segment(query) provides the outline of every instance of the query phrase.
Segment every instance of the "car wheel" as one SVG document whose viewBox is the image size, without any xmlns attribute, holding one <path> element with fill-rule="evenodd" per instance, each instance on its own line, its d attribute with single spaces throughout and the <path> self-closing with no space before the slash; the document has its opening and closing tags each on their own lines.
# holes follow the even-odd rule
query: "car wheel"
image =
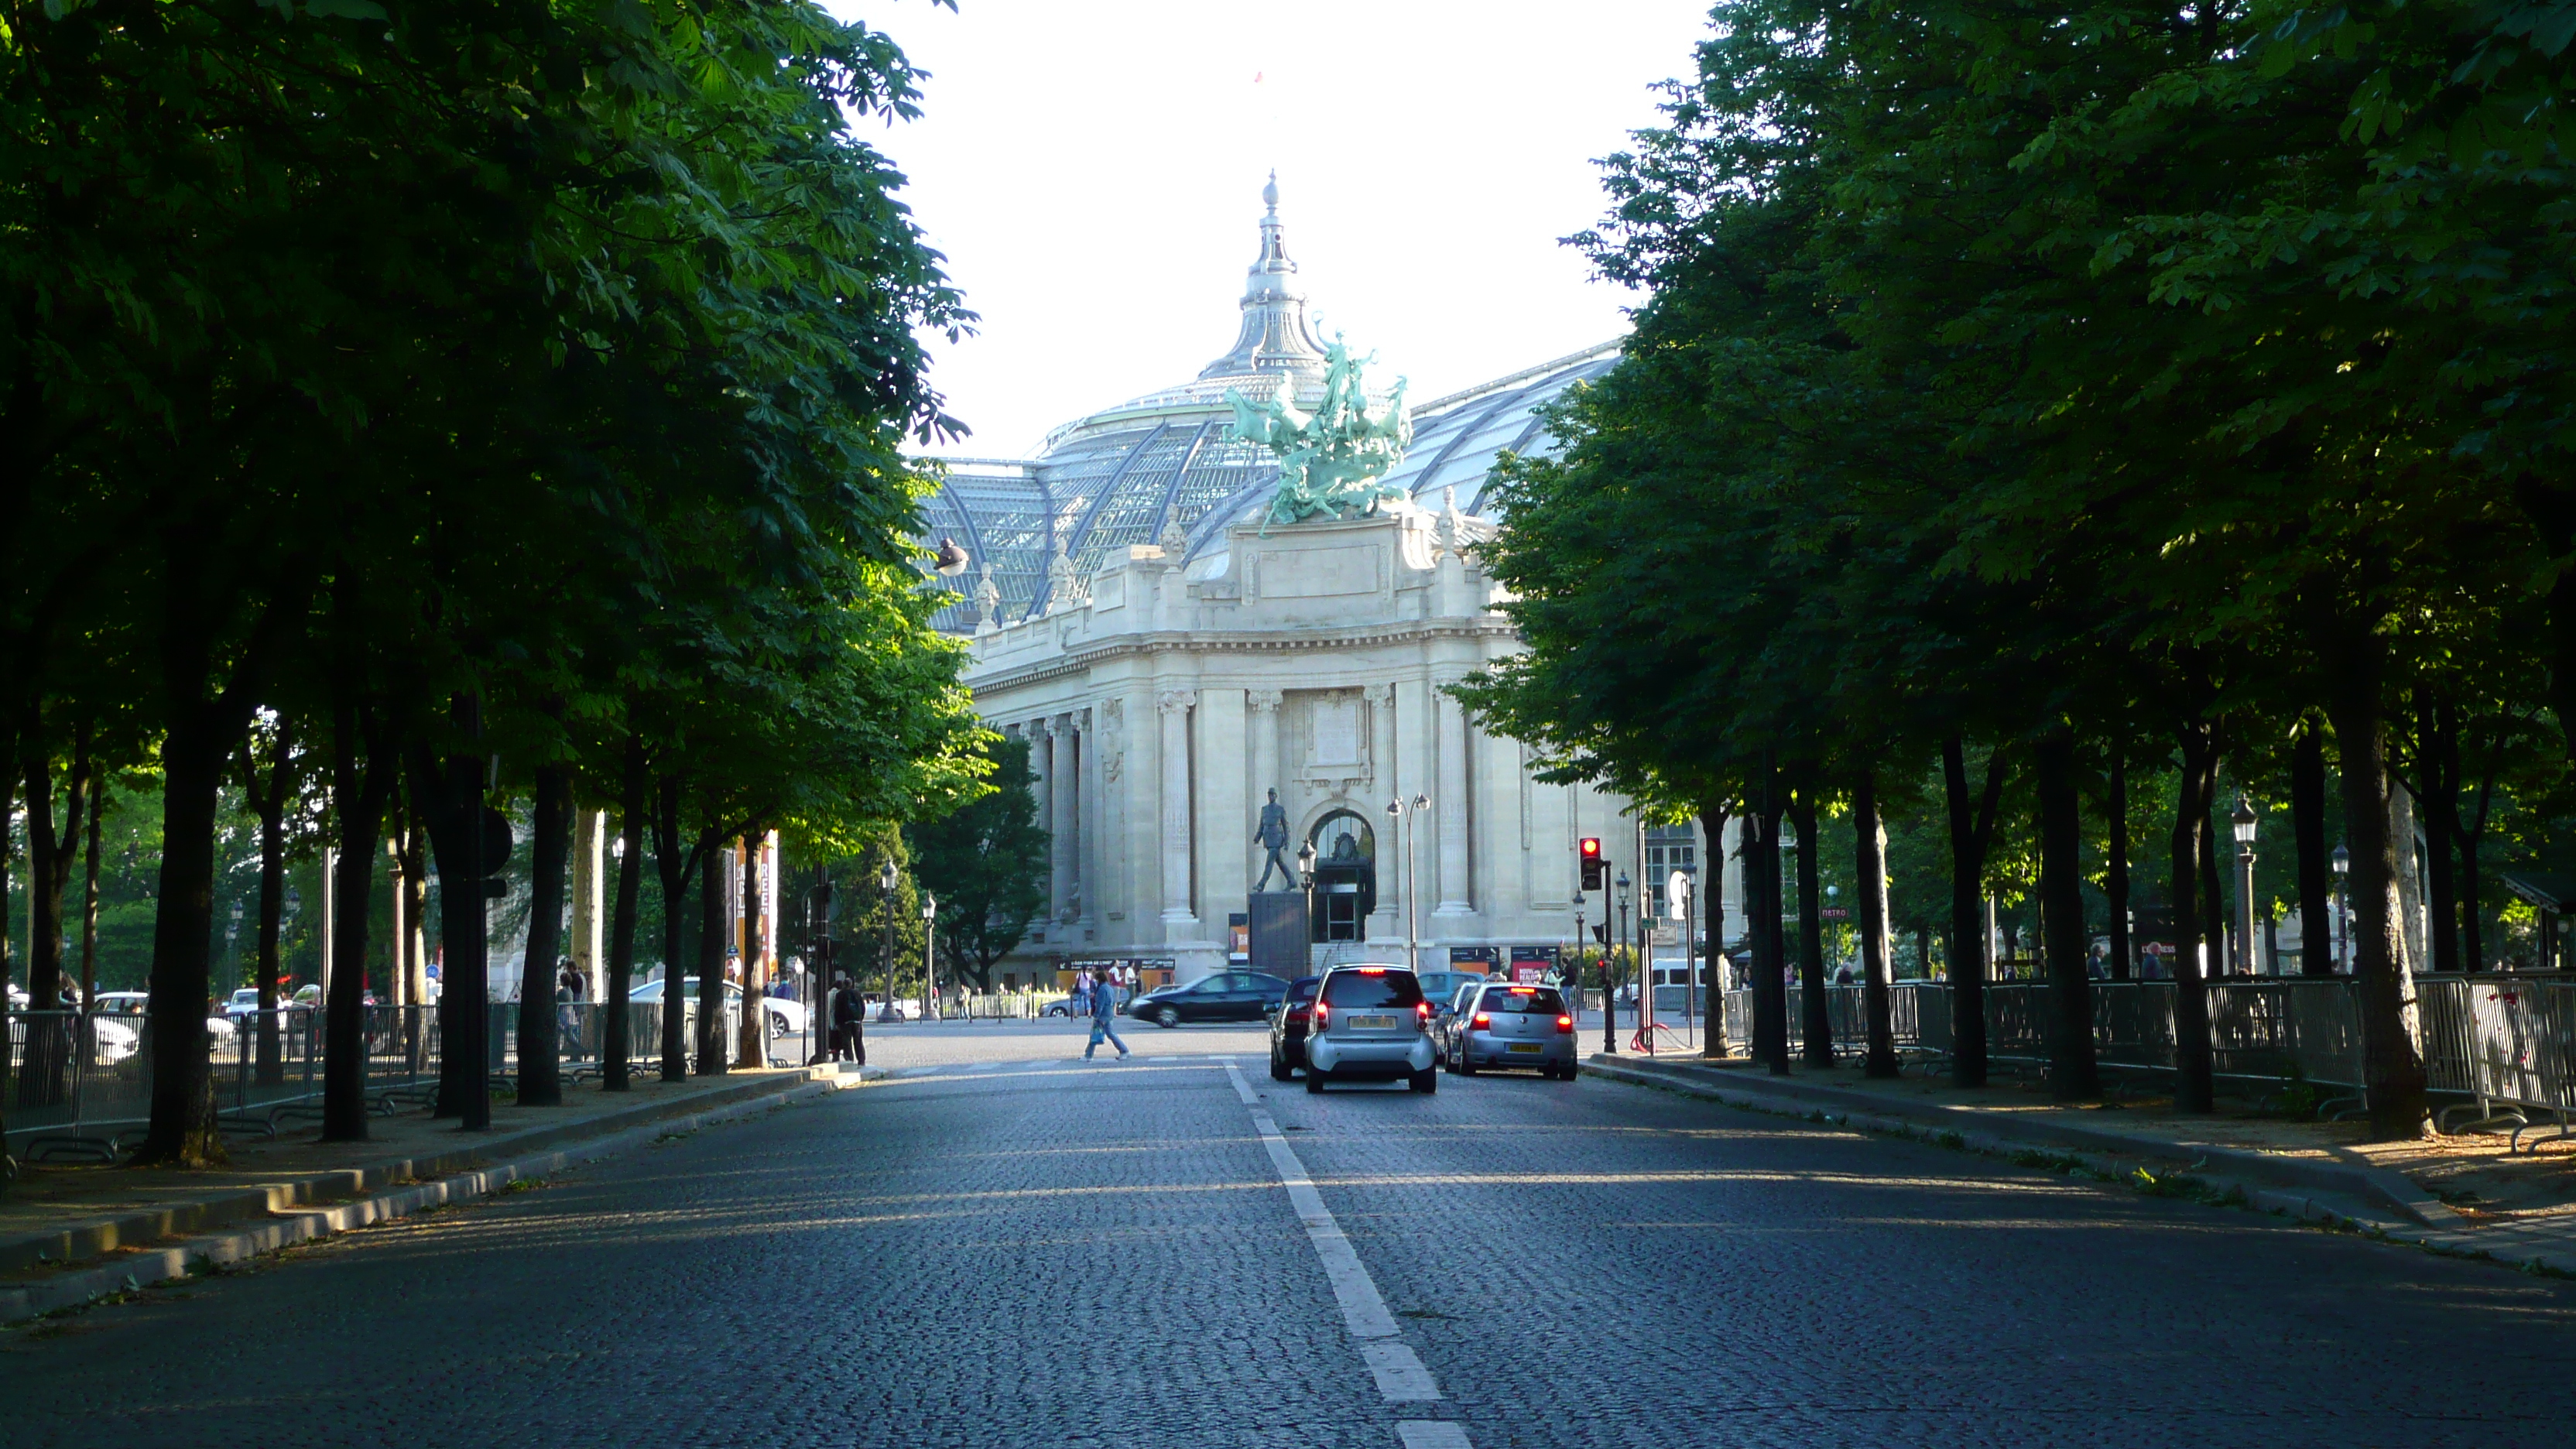
<svg viewBox="0 0 2576 1449">
<path fill-rule="evenodd" d="M 767 1013 L 769 1024 L 769 1034 L 772 1039 L 778 1039 L 789 1035 L 789 1028 L 786 1018 L 780 1013 Z"/>
<path fill-rule="evenodd" d="M 1435 1094 L 1439 1084 L 1439 1074 L 1434 1070 L 1426 1069 L 1411 1075 L 1410 1086 L 1412 1091 L 1423 1094 Z"/>
<path fill-rule="evenodd" d="M 1165 1029 L 1176 1028 L 1182 1019 L 1176 1009 L 1167 1005 L 1158 1009 L 1154 1018 L 1158 1026 Z"/>
<path fill-rule="evenodd" d="M 1289 1081 L 1293 1076 L 1292 1070 L 1275 1049 L 1270 1056 L 1270 1077 L 1276 1081 Z"/>
<path fill-rule="evenodd" d="M 1473 1076 L 1480 1070 L 1471 1059 L 1467 1057 L 1462 1045 L 1457 1054 L 1456 1063 L 1456 1074 L 1463 1076 Z"/>
<path fill-rule="evenodd" d="M 1306 1069 L 1305 1086 L 1306 1091 L 1311 1094 L 1321 1094 L 1325 1088 L 1326 1074 L 1316 1069 L 1310 1063 Z"/>
</svg>

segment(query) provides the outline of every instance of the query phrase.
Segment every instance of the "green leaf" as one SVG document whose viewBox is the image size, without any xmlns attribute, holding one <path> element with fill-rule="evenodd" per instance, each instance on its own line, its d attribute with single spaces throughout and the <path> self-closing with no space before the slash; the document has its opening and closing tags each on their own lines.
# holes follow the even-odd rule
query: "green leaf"
<svg viewBox="0 0 2576 1449">
<path fill-rule="evenodd" d="M 307 13 L 315 16 L 358 19 L 383 20 L 387 18 L 387 12 L 372 0 L 304 0 Z"/>
</svg>

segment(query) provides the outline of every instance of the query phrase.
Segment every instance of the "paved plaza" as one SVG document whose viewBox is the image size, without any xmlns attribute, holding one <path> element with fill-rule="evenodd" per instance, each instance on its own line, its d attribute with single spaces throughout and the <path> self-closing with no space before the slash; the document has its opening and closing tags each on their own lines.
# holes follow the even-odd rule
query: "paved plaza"
<svg viewBox="0 0 2576 1449">
<path fill-rule="evenodd" d="M 14 1445 L 321 1444 L 1183 1446 L 2215 1445 L 2560 1444 L 2576 1395 L 2560 1366 L 2576 1325 L 2576 1285 L 2282 1224 L 2249 1212 L 2162 1201 L 1595 1080 L 1445 1079 L 1436 1097 L 1365 1088 L 1318 1096 L 1270 1080 L 1242 1030 L 1139 1031 L 1135 1061 L 1078 1064 L 1079 1031 L 1047 1025 L 872 1032 L 893 1077 L 602 1161 L 528 1190 L 340 1239 L 0 1336 Z"/>
</svg>

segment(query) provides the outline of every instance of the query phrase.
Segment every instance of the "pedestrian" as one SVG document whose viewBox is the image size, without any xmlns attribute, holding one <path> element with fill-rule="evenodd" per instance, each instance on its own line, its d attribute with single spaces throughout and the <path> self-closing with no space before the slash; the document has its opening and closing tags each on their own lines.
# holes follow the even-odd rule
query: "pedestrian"
<svg viewBox="0 0 2576 1449">
<path fill-rule="evenodd" d="M 832 1051 L 834 1059 L 851 1061 L 863 1067 L 865 1063 L 864 1031 L 865 1004 L 858 991 L 845 974 L 837 976 L 831 999 Z"/>
<path fill-rule="evenodd" d="M 583 975 L 569 958 L 562 958 L 557 977 L 556 1001 L 558 1006 L 559 1053 L 569 1052 L 576 1056 L 587 1055 L 579 1050 L 580 1020 L 578 1005 L 585 997 L 586 983 Z"/>
<path fill-rule="evenodd" d="M 1076 1016 L 1090 1015 L 1092 994 L 1089 973 L 1076 970 L 1072 993 L 1072 1010 Z"/>
<path fill-rule="evenodd" d="M 1102 968 L 1097 986 L 1091 993 L 1091 1008 L 1092 1032 L 1084 1054 L 1085 1061 L 1093 1059 L 1093 1053 L 1104 1038 L 1117 1049 L 1117 1060 L 1124 1061 L 1131 1055 L 1127 1047 L 1114 1031 L 1116 996 L 1109 979 L 1110 968 Z"/>
</svg>

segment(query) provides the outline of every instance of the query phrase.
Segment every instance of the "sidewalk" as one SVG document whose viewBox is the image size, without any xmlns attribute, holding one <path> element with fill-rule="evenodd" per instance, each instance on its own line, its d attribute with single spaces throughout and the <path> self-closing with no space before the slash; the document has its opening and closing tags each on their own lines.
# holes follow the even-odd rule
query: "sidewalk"
<svg viewBox="0 0 2576 1449">
<path fill-rule="evenodd" d="M 589 1084 L 568 1088 L 561 1108 L 528 1108 L 496 1100 L 490 1131 L 469 1135 L 423 1111 L 371 1118 L 366 1143 L 320 1143 L 318 1124 L 271 1139 L 227 1137 L 231 1166 L 207 1171 L 69 1165 L 27 1166 L 0 1202 L 0 1322 L 9 1322 L 356 1227 L 474 1197 L 660 1136 L 768 1108 L 797 1097 L 859 1084 L 861 1074 L 825 1068 L 735 1072 L 670 1084 L 639 1074 L 629 1092 L 610 1095 Z"/>
<path fill-rule="evenodd" d="M 2364 1143 L 2360 1124 L 2316 1122 L 2229 1107 L 2209 1116 L 2175 1114 L 2169 1099 L 2132 1097 L 2079 1107 L 2058 1106 L 2036 1085 L 2001 1081 L 1982 1089 L 1957 1089 L 1941 1078 L 1865 1079 L 1854 1066 L 1806 1068 L 1782 1078 L 1745 1061 L 1593 1054 L 1584 1070 L 1608 1080 L 1660 1087 L 1756 1110 L 1822 1119 L 1861 1130 L 1909 1136 L 1975 1151 L 2125 1182 L 2142 1190 L 2231 1201 L 2301 1219 L 2338 1224 L 2430 1248 L 2576 1274 L 2576 1151 L 2563 1144 L 2512 1155 L 2503 1135 L 2468 1134 L 2397 1143 Z"/>
</svg>

